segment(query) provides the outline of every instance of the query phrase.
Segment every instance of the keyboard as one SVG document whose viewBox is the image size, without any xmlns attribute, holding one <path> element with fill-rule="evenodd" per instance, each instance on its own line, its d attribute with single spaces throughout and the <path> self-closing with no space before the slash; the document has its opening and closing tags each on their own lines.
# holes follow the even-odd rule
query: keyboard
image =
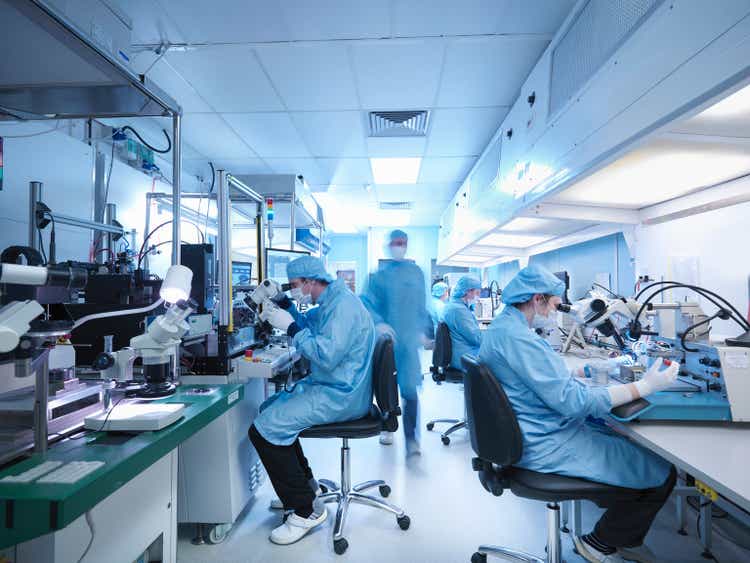
<svg viewBox="0 0 750 563">
<path fill-rule="evenodd" d="M 71 484 L 75 483 L 104 465 L 103 461 L 72 461 L 40 478 L 36 483 L 53 484 Z"/>
<path fill-rule="evenodd" d="M 1 478 L 0 482 L 5 483 L 28 483 L 61 466 L 64 463 L 61 461 L 46 461 L 38 465 L 17 475 L 11 475 Z"/>
</svg>

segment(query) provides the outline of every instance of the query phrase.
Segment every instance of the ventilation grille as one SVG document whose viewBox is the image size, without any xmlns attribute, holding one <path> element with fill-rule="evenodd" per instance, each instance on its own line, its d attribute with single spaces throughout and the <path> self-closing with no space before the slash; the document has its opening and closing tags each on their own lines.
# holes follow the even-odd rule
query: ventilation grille
<svg viewBox="0 0 750 563">
<path fill-rule="evenodd" d="M 552 62 L 550 104 L 550 114 L 554 114 L 579 92 L 588 80 L 629 37 L 663 0 L 589 0 L 573 22 L 552 53 Z"/>
<path fill-rule="evenodd" d="M 369 137 L 420 137 L 426 135 L 429 117 L 429 112 L 425 110 L 418 111 L 377 111 L 369 113 Z"/>
<path fill-rule="evenodd" d="M 411 210 L 413 203 L 411 202 L 380 202 L 378 207 L 382 210 Z"/>
</svg>

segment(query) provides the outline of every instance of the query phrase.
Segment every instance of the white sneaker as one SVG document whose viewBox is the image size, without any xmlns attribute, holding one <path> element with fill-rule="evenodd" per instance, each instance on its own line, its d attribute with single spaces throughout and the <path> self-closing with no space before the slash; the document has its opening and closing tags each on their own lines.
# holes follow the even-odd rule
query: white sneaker
<svg viewBox="0 0 750 563">
<path fill-rule="evenodd" d="M 279 498 L 275 498 L 270 501 L 269 508 L 273 510 L 283 510 L 284 506 L 282 502 Z M 316 498 L 323 494 L 322 490 L 318 487 L 315 492 Z"/>
<path fill-rule="evenodd" d="M 309 518 L 303 518 L 292 512 L 281 525 L 273 530 L 269 536 L 270 542 L 280 545 L 286 545 L 294 543 L 300 540 L 312 530 L 325 522 L 328 512 L 324 507 L 322 511 L 318 516 L 314 512 Z"/>
<path fill-rule="evenodd" d="M 393 436 L 393 432 L 383 431 L 381 431 L 379 440 L 380 444 L 385 445 L 392 445 L 394 440 Z"/>
<path fill-rule="evenodd" d="M 625 563 L 626 561 L 619 552 L 607 555 L 599 551 L 584 541 L 578 536 L 573 536 L 574 543 L 579 555 L 587 561 L 591 563 Z"/>
</svg>

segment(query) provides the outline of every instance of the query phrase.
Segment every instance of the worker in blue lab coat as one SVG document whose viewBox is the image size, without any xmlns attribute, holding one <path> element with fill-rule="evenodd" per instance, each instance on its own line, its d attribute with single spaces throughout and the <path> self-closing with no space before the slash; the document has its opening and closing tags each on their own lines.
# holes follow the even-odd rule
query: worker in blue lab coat
<svg viewBox="0 0 750 563">
<path fill-rule="evenodd" d="M 554 352 L 547 342 L 531 329 L 535 317 L 548 317 L 555 312 L 565 287 L 562 281 L 542 267 L 530 266 L 521 270 L 502 292 L 502 299 L 506 306 L 484 334 L 478 359 L 489 368 L 502 385 L 516 414 L 523 436 L 523 454 L 518 466 L 539 472 L 575 477 L 629 489 L 617 498 L 599 505 L 607 509 L 590 534 L 574 538 L 578 551 L 589 561 L 619 562 L 622 558 L 639 560 L 645 548 L 640 547 L 656 514 L 667 499 L 675 483 L 675 470 L 668 462 L 591 420 L 606 416 L 612 408 L 669 387 L 676 379 L 679 365 L 675 362 L 663 370 L 659 361 L 649 369 L 642 380 L 634 383 L 604 387 L 588 387 L 569 373 L 563 358 Z"/>
<path fill-rule="evenodd" d="M 334 280 L 326 271 L 319 258 L 304 256 L 288 263 L 287 270 L 292 295 L 300 302 L 311 301 L 318 305 L 301 315 L 288 301 L 280 300 L 278 306 L 267 299 L 261 317 L 291 337 L 293 345 L 310 363 L 310 375 L 300 381 L 290 390 L 282 390 L 267 400 L 249 430 L 249 436 L 265 467 L 283 508 L 291 512 L 280 526 L 272 531 L 270 541 L 279 544 L 289 544 L 298 540 L 326 519 L 327 512 L 323 503 L 317 496 L 320 492 L 297 437 L 302 430 L 317 425 L 356 419 L 366 415 L 372 403 L 372 383 L 371 364 L 375 343 L 375 333 L 372 319 L 358 298 L 347 289 L 343 280 Z"/>
<path fill-rule="evenodd" d="M 453 289 L 450 301 L 446 305 L 443 312 L 443 320 L 449 329 L 451 340 L 452 350 L 451 367 L 462 370 L 461 358 L 464 354 L 477 355 L 482 338 L 482 333 L 477 320 L 471 309 L 478 299 L 481 289 L 479 280 L 471 276 L 463 276 L 458 281 Z"/>
<path fill-rule="evenodd" d="M 443 282 L 437 282 L 432 286 L 431 293 L 432 296 L 430 305 L 429 314 L 431 319 L 433 339 L 438 324 L 442 319 L 443 310 L 449 297 L 449 286 Z"/>
<path fill-rule="evenodd" d="M 403 411 L 402 420 L 408 457 L 420 454 L 418 433 L 419 403 L 417 390 L 422 378 L 418 350 L 427 321 L 425 280 L 421 269 L 413 262 L 405 259 L 408 243 L 408 235 L 400 229 L 390 232 L 387 250 L 392 259 L 384 262 L 380 268 L 370 276 L 367 287 L 361 297 L 363 302 L 372 315 L 377 330 L 390 333 L 394 339 L 394 348 L 399 388 L 403 401 Z M 384 444 L 392 444 L 393 433 L 383 432 L 379 440 Z"/>
</svg>

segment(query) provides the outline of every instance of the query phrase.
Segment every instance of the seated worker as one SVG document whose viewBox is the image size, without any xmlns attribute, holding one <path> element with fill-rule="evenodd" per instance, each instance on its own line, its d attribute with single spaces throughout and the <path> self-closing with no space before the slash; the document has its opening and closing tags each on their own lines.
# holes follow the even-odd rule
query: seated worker
<svg viewBox="0 0 750 563">
<path fill-rule="evenodd" d="M 431 293 L 432 296 L 429 311 L 428 311 L 432 321 L 432 333 L 434 337 L 437 326 L 442 319 L 442 316 L 445 305 L 449 297 L 449 286 L 443 282 L 437 282 L 432 286 Z"/>
<path fill-rule="evenodd" d="M 461 356 L 467 353 L 477 356 L 482 339 L 482 333 L 477 320 L 470 308 L 476 301 L 481 291 L 481 285 L 478 279 L 471 276 L 463 276 L 458 281 L 453 289 L 450 301 L 444 307 L 442 320 L 447 326 L 450 332 L 452 351 L 451 367 L 462 370 Z"/>
<path fill-rule="evenodd" d="M 658 456 L 589 419 L 606 416 L 612 408 L 669 387 L 676 379 L 679 365 L 675 362 L 662 371 L 659 359 L 638 382 L 604 387 L 589 387 L 571 375 L 563 360 L 531 327 L 536 316 L 547 317 L 555 312 L 565 284 L 547 270 L 536 265 L 521 270 L 502 292 L 502 299 L 506 306 L 485 332 L 478 357 L 501 383 L 516 414 L 523 436 L 523 454 L 518 466 L 542 473 L 553 473 L 633 489 L 631 500 L 621 498 L 599 505 L 606 510 L 590 534 L 573 538 L 579 553 L 590 562 L 618 563 L 625 560 L 648 561 L 648 550 L 641 545 L 656 515 L 668 498 L 675 484 L 676 474 L 674 467 Z"/>
<path fill-rule="evenodd" d="M 302 450 L 298 436 L 302 430 L 317 425 L 356 419 L 366 415 L 372 405 L 371 362 L 375 344 L 375 331 L 370 315 L 358 298 L 347 289 L 342 279 L 335 280 L 327 273 L 320 259 L 305 255 L 287 264 L 287 273 L 294 297 L 301 301 L 309 299 L 318 306 L 301 315 L 289 302 L 285 303 L 295 315 L 266 301 L 261 317 L 276 328 L 285 331 L 298 351 L 310 361 L 310 374 L 291 389 L 278 392 L 260 406 L 261 411 L 248 431 L 249 438 L 257 451 L 283 507 L 290 512 L 282 524 L 271 532 L 270 541 L 281 545 L 294 543 L 325 521 L 327 513 L 324 503 L 316 497 L 320 491 Z"/>
</svg>

